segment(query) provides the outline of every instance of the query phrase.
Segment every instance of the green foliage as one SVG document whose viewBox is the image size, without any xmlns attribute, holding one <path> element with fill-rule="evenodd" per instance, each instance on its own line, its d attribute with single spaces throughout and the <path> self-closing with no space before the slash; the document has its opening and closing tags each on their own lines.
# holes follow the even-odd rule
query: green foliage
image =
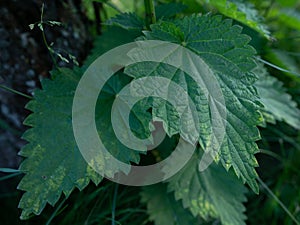
<svg viewBox="0 0 300 225">
<path fill-rule="evenodd" d="M 271 15 L 277 16 L 278 14 L 278 18 L 281 23 L 291 28 L 295 29 L 300 30 L 300 13 L 294 9 L 292 8 L 284 8 L 279 10 L 275 9 L 271 12 Z"/>
<path fill-rule="evenodd" d="M 129 30 L 133 29 L 142 30 L 144 26 L 144 22 L 135 14 L 131 13 L 126 13 L 118 15 L 117 16 L 110 19 L 106 21 L 105 25 L 114 25 L 119 26 L 124 29 Z"/>
<path fill-rule="evenodd" d="M 31 213 L 40 214 L 47 203 L 54 205 L 59 199 L 62 191 L 67 198 L 75 187 L 81 190 L 88 185 L 91 179 L 96 185 L 103 179 L 95 171 L 88 166 L 77 147 L 72 130 L 72 111 L 73 93 L 79 81 L 81 73 L 79 70 L 60 69 L 52 74 L 54 80 L 43 80 L 42 83 L 43 90 L 35 90 L 34 99 L 27 104 L 26 108 L 34 112 L 24 122 L 25 125 L 32 127 L 22 137 L 29 142 L 20 153 L 21 156 L 26 157 L 25 161 L 21 164 L 20 170 L 26 174 L 18 186 L 18 189 L 26 191 L 20 201 L 19 206 L 22 210 L 21 219 L 28 219 Z"/>
<path fill-rule="evenodd" d="M 155 10 L 156 16 L 159 19 L 161 19 L 173 17 L 180 13 L 187 8 L 187 6 L 181 3 L 176 3 L 170 2 L 172 3 L 164 4 L 156 6 Z"/>
<path fill-rule="evenodd" d="M 262 119 L 258 109 L 258 99 L 252 85 L 257 78 L 249 71 L 256 66 L 251 58 L 255 52 L 253 48 L 248 45 L 249 38 L 245 35 L 240 34 L 241 28 L 237 26 L 232 26 L 230 20 L 221 21 L 221 17 L 199 16 L 192 16 L 170 22 L 163 22 L 151 26 L 152 31 L 145 34 L 148 39 L 158 39 L 182 44 L 186 47 L 197 53 L 212 70 L 220 85 L 223 93 L 228 93 L 224 96 L 227 110 L 227 116 L 226 133 L 220 151 L 220 158 L 223 165 L 227 170 L 232 167 L 237 175 L 244 183 L 246 180 L 253 190 L 259 192 L 255 179 L 257 175 L 254 168 L 257 164 L 253 154 L 259 151 L 254 141 L 259 140 L 259 134 L 255 125 L 258 125 Z M 208 124 L 205 118 L 209 117 L 209 111 L 204 110 L 199 112 L 199 121 L 206 121 L 200 125 L 200 130 L 206 131 L 212 129 Z M 175 74 L 176 70 L 161 69 L 168 72 L 164 76 L 176 82 L 188 79 L 179 74 Z M 189 87 L 190 91 L 189 96 L 195 100 L 202 92 L 190 85 L 191 81 L 186 81 L 183 85 Z M 155 74 L 155 71 L 150 71 L 140 68 L 135 71 L 137 75 L 145 76 Z M 200 144 L 205 149 L 208 145 L 208 138 L 205 137 L 206 133 L 200 133 Z M 196 104 L 203 105 L 208 105 L 205 100 Z M 163 119 L 166 121 L 170 117 L 167 113 Z M 245 136 L 240 135 L 242 130 L 248 134 Z M 158 66 L 157 73 L 161 74 L 161 70 Z M 198 62 L 192 62 L 194 65 Z M 159 104 L 164 108 L 166 106 Z"/>
<path fill-rule="evenodd" d="M 290 83 L 284 83 L 287 73 L 275 72 L 276 78 L 270 75 L 267 68 L 254 60 L 257 51 L 248 44 L 252 38 L 242 33 L 242 28 L 230 19 L 224 19 L 220 16 L 207 15 L 206 7 L 215 8 L 225 16 L 249 27 L 249 35 L 256 37 L 258 32 L 270 40 L 271 35 L 263 23 L 262 12 L 251 3 L 255 1 L 223 0 L 219 1 L 209 0 L 206 4 L 201 3 L 200 8 L 204 15 L 184 15 L 185 5 L 178 3 L 170 3 L 156 6 L 157 23 L 150 25 L 150 29 L 146 30 L 144 20 L 133 12 L 123 13 L 107 20 L 102 35 L 96 37 L 92 51 L 81 68 L 76 67 L 72 69 L 60 68 L 52 72 L 52 80 L 42 80 L 42 89 L 34 91 L 34 99 L 29 102 L 26 108 L 33 112 L 23 123 L 30 127 L 22 137 L 29 143 L 21 150 L 20 155 L 26 158 L 22 163 L 19 170 L 25 174 L 17 188 L 25 192 L 20 201 L 19 206 L 22 210 L 21 219 L 27 219 L 33 214 L 40 214 L 48 202 L 52 207 L 57 203 L 63 192 L 67 199 L 75 188 L 82 190 L 92 181 L 100 190 L 89 194 L 89 200 L 81 201 L 85 208 L 96 198 L 97 193 L 114 195 L 114 199 L 123 200 L 127 203 L 139 201 L 146 205 L 149 219 L 157 225 L 213 224 L 236 225 L 246 224 L 245 205 L 247 188 L 242 184 L 246 182 L 256 194 L 260 190 L 256 181 L 258 177 L 255 167 L 259 166 L 254 155 L 260 151 L 256 143 L 261 137 L 257 126 L 262 125 L 268 128 L 266 123 L 286 122 L 290 128 L 300 129 L 300 111 L 290 95 L 289 85 L 300 87 L 296 75 L 288 76 Z M 185 72 L 165 63 L 149 62 L 136 63 L 122 69 L 112 76 L 101 91 L 97 101 L 95 119 L 98 133 L 107 148 L 113 156 L 126 163 L 144 163 L 143 155 L 126 147 L 117 139 L 111 124 L 111 108 L 117 94 L 129 83 L 143 77 L 164 77 L 181 86 L 196 104 L 196 114 L 199 121 L 194 124 L 200 132 L 196 152 L 182 170 L 164 183 L 134 189 L 134 193 L 123 187 L 121 197 L 111 190 L 111 186 L 85 162 L 76 144 L 72 128 L 72 105 L 75 90 L 82 75 L 88 66 L 99 56 L 111 49 L 134 40 L 160 40 L 175 43 L 183 46 L 199 56 L 199 61 L 190 60 L 190 66 L 205 65 L 217 80 L 224 96 L 225 106 L 218 102 L 220 109 L 226 106 L 225 135 L 220 150 L 214 162 L 205 171 L 199 172 L 199 159 L 212 143 L 212 111 L 200 85 Z M 137 137 L 146 138 L 151 135 L 152 127 L 148 125 L 151 120 L 163 122 L 163 128 L 168 135 L 160 146 L 146 155 L 152 157 L 149 162 L 156 162 L 168 156 L 174 149 L 180 137 L 187 141 L 198 135 L 183 129 L 180 125 L 180 118 L 172 105 L 159 98 L 148 98 L 137 103 L 130 112 L 130 128 Z M 297 59 L 291 56 L 285 58 L 277 52 L 277 59 L 287 69 L 297 72 Z M 103 224 L 107 223 L 110 211 L 101 212 L 98 208 L 100 213 L 96 220 L 106 218 Z M 107 164 L 107 159 L 99 158 L 93 159 L 104 168 Z M 279 193 L 284 192 L 279 185 L 284 184 L 285 176 L 279 180 L 276 189 Z M 118 219 L 120 223 L 126 221 L 123 211 Z M 137 3 L 122 3 L 122 10 L 126 4 L 132 8 Z M 294 21 L 290 20 L 286 25 L 295 29 Z M 281 138 L 297 145 L 285 134 Z M 297 193 L 296 188 L 288 186 L 287 190 Z M 71 220 L 70 215 L 61 224 L 67 224 Z M 106 196 L 100 204 L 103 210 L 103 202 L 109 202 Z M 81 207 L 76 204 L 72 216 Z M 276 9 L 270 9 L 269 16 L 274 14 Z M 262 143 L 270 142 L 268 138 L 263 138 Z M 204 85 L 209 86 L 209 80 L 204 80 Z M 107 4 L 111 1 L 99 1 Z M 274 63 L 276 57 L 270 57 Z M 292 165 L 286 171 L 291 172 Z M 80 222 L 89 221 L 80 218 Z M 135 222 L 142 224 L 142 219 Z M 295 204 L 289 207 L 295 209 Z M 115 209 L 112 205 L 112 215 Z"/>
<path fill-rule="evenodd" d="M 245 208 L 242 203 L 242 202 L 246 201 L 245 195 L 246 189 L 237 179 L 234 175 L 226 172 L 226 170 L 219 165 L 215 164 L 212 165 L 202 172 L 198 171 L 198 161 L 197 157 L 193 157 L 185 167 L 169 181 L 168 188 L 170 191 L 174 191 L 176 200 L 182 200 L 184 207 L 190 210 L 194 216 L 199 216 L 207 220 L 213 218 L 221 220 L 222 224 L 240 225 L 245 224 L 244 221 L 246 218 L 244 214 Z"/>
<path fill-rule="evenodd" d="M 194 218 L 191 213 L 184 209 L 179 201 L 176 201 L 174 197 L 171 193 L 167 193 L 166 185 L 162 184 L 157 184 L 150 186 L 144 187 L 141 192 L 141 201 L 147 204 L 147 208 L 149 215 L 149 219 L 155 222 L 156 225 L 163 225 L 167 224 L 178 225 L 187 225 L 200 223 L 200 218 Z"/>
<path fill-rule="evenodd" d="M 261 22 L 263 22 L 263 18 L 259 15 L 259 12 L 255 9 L 253 4 L 252 3 L 239 0 L 208 0 L 209 3 L 214 7 L 221 13 L 242 23 L 257 31 L 267 38 L 269 39 L 271 38 L 270 33 L 266 25 Z"/>
<path fill-rule="evenodd" d="M 109 50 L 117 46 L 128 43 L 132 41 L 141 35 L 141 31 L 135 30 L 131 30 L 129 31 L 122 28 L 118 26 L 109 26 L 105 32 L 100 36 L 95 39 L 94 43 L 94 47 L 91 52 L 91 53 L 87 58 L 83 66 L 83 71 L 100 56 Z"/>
<path fill-rule="evenodd" d="M 296 129 L 300 129 L 300 111 L 297 107 L 297 104 L 292 100 L 290 94 L 286 93 L 286 89 L 283 87 L 283 83 L 279 81 L 274 77 L 270 76 L 267 71 L 260 63 L 254 71 L 259 76 L 259 80 L 254 84 L 257 88 L 259 95 L 262 98 L 260 99 L 264 106 L 263 110 L 264 116 L 267 122 L 273 123 L 277 120 L 280 121 L 284 121 L 288 124 Z"/>
</svg>

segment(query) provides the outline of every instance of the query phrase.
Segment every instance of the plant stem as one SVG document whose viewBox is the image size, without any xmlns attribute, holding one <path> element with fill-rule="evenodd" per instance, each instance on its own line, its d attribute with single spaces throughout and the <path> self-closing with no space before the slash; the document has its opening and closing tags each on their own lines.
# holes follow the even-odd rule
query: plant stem
<svg viewBox="0 0 300 225">
<path fill-rule="evenodd" d="M 270 4 L 269 5 L 266 9 L 264 13 L 264 17 L 267 17 L 271 9 L 275 2 L 275 0 L 271 0 Z"/>
<path fill-rule="evenodd" d="M 115 212 L 116 206 L 117 196 L 119 184 L 117 183 L 115 187 L 113 199 L 112 206 L 112 225 L 115 225 Z"/>
<path fill-rule="evenodd" d="M 153 0 L 144 0 L 145 10 L 145 20 L 147 29 L 150 29 L 150 24 L 154 24 L 156 22 L 156 18 L 154 4 Z"/>
<path fill-rule="evenodd" d="M 21 96 L 25 97 L 29 99 L 34 99 L 30 96 L 25 94 L 10 88 L 3 85 L 0 85 L 0 88 L 6 90 L 15 94 L 17 94 Z"/>
<path fill-rule="evenodd" d="M 0 182 L 14 177 L 18 176 L 22 174 L 21 172 L 17 173 L 14 173 L 4 176 L 0 178 Z"/>
<path fill-rule="evenodd" d="M 269 194 L 280 206 L 288 215 L 295 223 L 295 224 L 300 225 L 299 221 L 294 217 L 294 216 L 287 208 L 283 203 L 270 189 L 259 177 L 258 180 L 259 182 L 263 187 Z"/>
<path fill-rule="evenodd" d="M 50 56 L 53 62 L 55 67 L 57 68 L 58 67 L 54 56 L 53 53 L 53 49 L 49 46 L 44 32 L 43 23 L 45 22 L 43 22 L 44 6 L 44 2 L 42 5 L 41 12 L 40 23 L 42 34 L 43 41 L 50 54 Z"/>
<path fill-rule="evenodd" d="M 61 208 L 67 199 L 68 198 L 64 198 L 58 206 L 54 211 L 48 220 L 46 224 L 46 225 L 50 225 L 50 224 L 54 218 L 57 214 L 58 212 Z"/>
</svg>

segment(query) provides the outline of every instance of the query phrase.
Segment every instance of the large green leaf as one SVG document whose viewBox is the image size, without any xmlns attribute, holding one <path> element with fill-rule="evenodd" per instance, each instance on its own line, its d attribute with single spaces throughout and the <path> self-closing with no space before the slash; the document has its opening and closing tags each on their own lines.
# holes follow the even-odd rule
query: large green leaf
<svg viewBox="0 0 300 225">
<path fill-rule="evenodd" d="M 254 71 L 259 76 L 259 80 L 254 84 L 257 88 L 259 94 L 264 107 L 262 110 L 264 113 L 265 118 L 267 122 L 273 122 L 276 120 L 280 121 L 284 121 L 291 126 L 297 129 L 300 129 L 300 111 L 297 107 L 297 103 L 293 101 L 291 96 L 287 93 L 285 88 L 283 87 L 283 83 L 278 80 L 274 77 L 270 76 L 267 71 L 263 64 L 259 63 L 257 67 Z"/>
<path fill-rule="evenodd" d="M 155 225 L 183 225 L 200 224 L 200 220 L 193 217 L 191 213 L 183 208 L 181 203 L 175 200 L 173 195 L 167 192 L 167 188 L 165 184 L 158 184 L 149 186 L 143 188 L 141 194 L 141 202 L 147 203 L 147 209 L 149 216 L 150 220 L 154 221 Z"/>
<path fill-rule="evenodd" d="M 75 90 L 82 75 L 85 67 L 84 65 L 83 69 L 58 69 L 52 73 L 52 80 L 42 80 L 42 90 L 37 89 L 34 94 L 34 99 L 28 103 L 27 108 L 33 112 L 23 123 L 31 127 L 22 137 L 29 142 L 21 151 L 20 155 L 26 157 L 19 169 L 26 174 L 21 181 L 18 188 L 25 192 L 20 201 L 19 207 L 23 209 L 21 218 L 25 219 L 29 217 L 31 213 L 40 214 L 47 202 L 53 205 L 57 202 L 63 192 L 67 197 L 76 186 L 81 190 L 88 184 L 91 179 L 97 185 L 103 178 L 93 170 L 86 162 L 83 158 L 76 144 L 72 127 L 72 107 Z M 132 79 L 120 72 L 112 77 L 104 87 L 97 102 L 96 123 L 99 135 L 107 149 L 116 157 L 120 160 L 126 163 L 133 162 L 138 163 L 139 159 L 139 155 L 137 151 L 132 151 L 121 145 L 115 136 L 110 121 L 110 110 L 102 105 L 110 106 L 115 99 L 115 95 L 122 87 L 130 82 Z M 121 39 L 117 39 L 103 43 L 100 37 L 96 44 L 97 48 L 87 63 L 88 64 L 99 55 L 113 47 L 127 42 L 132 40 L 136 33 L 131 33 L 119 28 L 112 28 L 104 36 L 104 40 L 117 36 L 122 32 L 125 36 Z M 98 165 L 109 166 L 107 159 L 101 158 L 95 159 Z M 134 114 L 131 118 L 136 118 Z"/>
<path fill-rule="evenodd" d="M 226 129 L 225 135 L 219 155 L 223 165 L 227 170 L 232 166 L 238 177 L 247 182 L 255 192 L 258 192 L 258 187 L 255 179 L 257 175 L 254 168 L 258 165 L 254 155 L 258 150 L 256 143 L 260 136 L 256 126 L 261 123 L 263 119 L 259 110 L 261 106 L 258 101 L 258 96 L 253 84 L 257 78 L 251 71 L 256 66 L 251 58 L 255 52 L 248 44 L 250 38 L 242 34 L 240 26 L 231 26 L 231 20 L 222 20 L 220 16 L 213 17 L 207 16 L 191 16 L 169 22 L 162 22 L 151 26 L 151 31 L 144 33 L 148 39 L 157 39 L 177 43 L 182 45 L 198 54 L 201 58 L 211 70 L 216 78 L 222 90 L 225 100 L 225 107 L 227 108 Z M 136 78 L 143 76 L 164 76 L 178 83 L 183 89 L 187 90 L 191 98 L 198 99 L 195 103 L 198 107 L 198 112 L 201 132 L 199 142 L 204 149 L 209 145 L 207 136 L 212 129 L 208 107 L 207 100 L 203 99 L 202 93 L 195 83 L 181 72 L 161 64 L 152 66 L 144 63 L 144 66 L 139 64 L 126 68 L 125 72 L 130 75 Z M 155 111 L 162 111 L 159 117 L 163 119 L 170 134 L 179 133 L 176 116 L 172 109 L 164 103 L 160 103 Z M 191 63 L 197 65 L 201 61 Z M 209 85 L 207 80 L 205 85 Z"/>
<path fill-rule="evenodd" d="M 31 213 L 40 214 L 47 202 L 54 206 L 63 191 L 67 197 L 75 187 L 82 189 L 87 185 L 90 179 L 97 184 L 102 180 L 101 176 L 91 169 L 83 159 L 76 145 L 72 129 L 72 104 L 75 90 L 82 74 L 86 67 L 101 54 L 115 46 L 132 41 L 140 31 L 127 31 L 121 28 L 112 27 L 95 43 L 95 50 L 82 69 L 60 69 L 53 73 L 52 80 L 46 80 L 42 82 L 42 90 L 36 90 L 34 99 L 28 105 L 28 109 L 34 112 L 26 119 L 25 124 L 32 127 L 24 134 L 24 138 L 29 142 L 22 150 L 20 154 L 26 158 L 19 169 L 26 174 L 19 185 L 19 189 L 26 191 L 20 202 L 20 206 L 23 210 L 21 218 L 28 218 Z M 256 90 L 252 87 L 256 77 L 250 72 L 255 65 L 251 59 L 255 51 L 248 44 L 249 38 L 241 33 L 241 28 L 237 26 L 232 26 L 230 20 L 222 21 L 221 17 L 193 16 L 171 22 L 162 22 L 151 27 L 152 31 L 145 34 L 147 38 L 169 41 L 181 44 L 198 54 L 215 75 L 222 89 L 227 109 L 226 134 L 221 146 L 220 159 L 226 169 L 233 167 L 234 171 L 243 181 L 247 181 L 253 190 L 257 191 L 255 166 L 258 166 L 253 154 L 258 151 L 255 141 L 259 139 L 259 135 L 256 125 L 261 122 L 261 116 L 258 110 L 260 106 L 257 101 Z M 102 91 L 97 103 L 96 122 L 99 136 L 104 139 L 104 143 L 114 156 L 127 163 L 139 161 L 139 154 L 124 147 L 116 139 L 110 124 L 110 107 L 115 98 L 116 93 L 124 86 L 130 83 L 132 79 L 121 72 L 111 78 Z M 197 87 L 197 83 L 188 77 L 181 71 L 177 71 L 169 67 L 169 73 L 164 73 L 166 77 L 170 78 L 182 86 L 194 99 L 201 98 L 201 90 Z M 164 119 L 167 125 L 166 129 L 171 134 L 180 133 L 176 124 L 177 120 L 171 120 L 177 113 L 163 101 L 155 101 L 153 115 L 157 115 Z M 149 117 L 139 111 L 140 107 L 130 115 L 132 119 L 137 119 L 137 126 L 133 126 L 134 133 L 149 132 Z M 209 132 L 209 117 L 207 100 L 196 102 L 199 109 L 203 109 L 203 113 L 198 113 L 202 118 L 203 132 Z M 210 143 L 203 134 L 198 140 L 203 148 Z M 101 157 L 95 159 L 99 165 L 105 167 L 109 161 Z M 151 62 L 147 68 L 140 73 L 147 76 L 151 70 Z M 191 132 L 191 136 L 198 135 Z"/>
<path fill-rule="evenodd" d="M 72 108 L 73 94 L 81 75 L 81 71 L 74 71 L 67 69 L 60 69 L 57 71 L 53 72 L 54 81 L 48 80 L 43 80 L 42 83 L 43 90 L 36 90 L 34 94 L 34 99 L 27 104 L 26 108 L 34 112 L 24 122 L 25 125 L 32 127 L 22 137 L 29 142 L 21 151 L 20 155 L 26 158 L 19 169 L 26 174 L 19 184 L 18 189 L 26 191 L 20 200 L 19 207 L 23 209 L 21 219 L 25 219 L 29 217 L 31 213 L 40 214 L 47 202 L 53 206 L 58 200 L 63 191 L 67 197 L 76 186 L 81 190 L 88 184 L 90 179 L 97 185 L 103 178 L 87 165 L 77 148 L 72 129 Z"/>
<path fill-rule="evenodd" d="M 182 200 L 183 206 L 191 211 L 194 216 L 200 216 L 207 221 L 210 218 L 216 218 L 221 220 L 222 224 L 227 225 L 241 225 L 245 223 L 246 216 L 242 213 L 246 210 L 242 203 L 242 202 L 246 201 L 245 193 L 246 189 L 233 174 L 228 173 L 225 169 L 215 163 L 210 165 L 205 171 L 201 172 L 198 169 L 199 158 L 195 156 L 189 162 L 181 171 L 169 180 L 168 189 L 174 191 L 176 200 Z"/>
<path fill-rule="evenodd" d="M 21 164 L 20 170 L 26 174 L 18 186 L 19 189 L 26 191 L 21 200 L 19 207 L 23 209 L 21 218 L 26 219 L 32 213 L 39 214 L 45 206 L 47 202 L 54 206 L 63 191 L 67 197 L 76 186 L 81 190 L 88 184 L 90 179 L 97 184 L 101 181 L 102 177 L 93 170 L 95 169 L 90 168 L 82 156 L 76 144 L 73 133 L 72 126 L 72 106 L 74 92 L 81 76 L 81 71 L 76 72 L 68 69 L 60 69 L 53 73 L 53 80 L 44 80 L 42 83 L 42 90 L 35 90 L 35 99 L 28 104 L 27 108 L 34 112 L 25 120 L 24 124 L 33 127 L 24 134 L 23 138 L 29 142 L 19 153 L 27 159 Z M 116 95 L 121 88 L 130 82 L 130 78 L 120 72 L 111 78 L 103 89 L 97 102 L 95 119 L 99 136 L 108 150 L 113 156 L 126 163 L 134 162 L 139 163 L 139 155 L 137 151 L 132 151 L 121 144 L 115 136 L 110 120 L 111 113 L 110 110 Z M 108 160 L 103 158 L 94 159 L 97 163 L 97 167 L 101 166 L 111 168 L 111 163 L 107 164 Z M 111 177 L 114 174 L 106 174 Z M 142 123 L 139 127 L 147 123 Z M 138 117 L 131 116 L 134 119 Z M 115 164 L 115 168 L 119 167 Z"/>
</svg>

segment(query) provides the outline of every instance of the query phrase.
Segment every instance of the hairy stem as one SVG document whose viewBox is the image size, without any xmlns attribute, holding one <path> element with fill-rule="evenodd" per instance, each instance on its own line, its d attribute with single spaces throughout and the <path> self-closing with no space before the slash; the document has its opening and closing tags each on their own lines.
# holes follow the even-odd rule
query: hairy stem
<svg viewBox="0 0 300 225">
<path fill-rule="evenodd" d="M 145 20 L 147 29 L 150 29 L 150 24 L 154 24 L 156 22 L 156 18 L 154 4 L 153 0 L 144 0 L 145 10 Z"/>
</svg>

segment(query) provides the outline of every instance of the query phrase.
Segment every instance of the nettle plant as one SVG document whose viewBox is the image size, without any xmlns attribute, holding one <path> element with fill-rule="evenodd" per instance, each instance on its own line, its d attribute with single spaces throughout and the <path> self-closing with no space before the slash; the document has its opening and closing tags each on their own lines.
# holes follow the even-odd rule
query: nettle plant
<svg viewBox="0 0 300 225">
<path fill-rule="evenodd" d="M 169 156 L 180 138 L 188 139 L 179 125 L 179 118 L 171 104 L 158 98 L 151 97 L 143 99 L 134 106 L 130 115 L 130 130 L 139 138 L 148 138 L 151 134 L 151 121 L 161 121 L 167 135 L 162 143 L 152 151 L 147 153 L 134 151 L 123 145 L 117 138 L 111 123 L 111 109 L 117 94 L 127 85 L 138 79 L 151 76 L 167 78 L 182 87 L 194 102 L 199 120 L 196 124 L 200 131 L 195 153 L 185 166 L 176 174 L 164 182 L 148 186 L 138 187 L 124 187 L 123 196 L 136 205 L 136 198 L 130 198 L 135 194 L 141 203 L 146 205 L 149 220 L 158 225 L 182 224 L 229 224 L 238 225 L 245 224 L 246 217 L 244 204 L 247 200 L 246 195 L 248 188 L 258 194 L 260 179 L 256 171 L 258 163 L 254 155 L 260 151 L 256 142 L 261 139 L 258 127 L 264 127 L 268 123 L 275 123 L 276 120 L 285 122 L 296 129 L 300 128 L 299 110 L 281 82 L 275 77 L 270 75 L 264 64 L 271 65 L 257 53 L 255 43 L 250 46 L 251 34 L 254 39 L 258 37 L 266 43 L 272 43 L 275 39 L 267 27 L 261 14 L 250 1 L 200 1 L 187 6 L 181 3 L 157 4 L 155 10 L 152 1 L 145 0 L 146 20 L 133 13 L 123 13 L 107 20 L 102 35 L 96 38 L 92 52 L 83 65 L 72 69 L 64 68 L 56 68 L 51 73 L 51 79 L 41 80 L 42 88 L 35 90 L 33 99 L 25 107 L 33 112 L 23 123 L 30 127 L 22 136 L 28 143 L 19 154 L 25 158 L 19 169 L 25 174 L 17 189 L 24 191 L 18 207 L 22 209 L 21 219 L 29 219 L 33 214 L 40 215 L 48 202 L 52 207 L 61 199 L 60 208 L 75 188 L 82 190 L 92 181 L 101 190 L 107 186 L 107 192 L 98 192 L 104 196 L 114 193 L 109 190 L 116 184 L 115 194 L 119 191 L 117 184 L 106 181 L 86 162 L 81 154 L 74 137 L 72 125 L 72 108 L 75 90 L 83 74 L 91 63 L 104 53 L 118 46 L 137 40 L 159 40 L 181 45 L 193 52 L 209 67 L 221 88 L 227 113 L 225 122 L 225 134 L 214 162 L 203 171 L 199 171 L 199 162 L 210 141 L 207 135 L 213 130 L 208 99 L 204 98 L 199 84 L 183 71 L 165 63 L 153 62 L 140 62 L 121 69 L 111 77 L 100 92 L 95 109 L 95 119 L 98 133 L 107 149 L 118 159 L 129 164 L 145 165 L 157 162 Z M 193 4 L 199 5 L 202 13 L 187 15 L 188 6 L 193 7 Z M 282 11 L 281 15 L 289 19 L 279 21 L 294 26 L 292 15 Z M 291 71 L 282 63 L 282 72 L 298 79 L 296 73 Z M 110 223 L 108 214 L 103 216 L 101 224 Z M 277 13 L 276 9 L 265 9 L 269 15 Z M 143 224 L 137 219 L 132 219 L 131 224 Z M 115 212 L 112 213 L 112 224 L 116 224 Z M 222 15 L 214 15 L 217 9 Z M 243 26 L 248 34 L 243 34 Z M 113 198 L 113 208 L 117 204 Z M 97 159 L 105 164 L 106 160 Z"/>
</svg>

